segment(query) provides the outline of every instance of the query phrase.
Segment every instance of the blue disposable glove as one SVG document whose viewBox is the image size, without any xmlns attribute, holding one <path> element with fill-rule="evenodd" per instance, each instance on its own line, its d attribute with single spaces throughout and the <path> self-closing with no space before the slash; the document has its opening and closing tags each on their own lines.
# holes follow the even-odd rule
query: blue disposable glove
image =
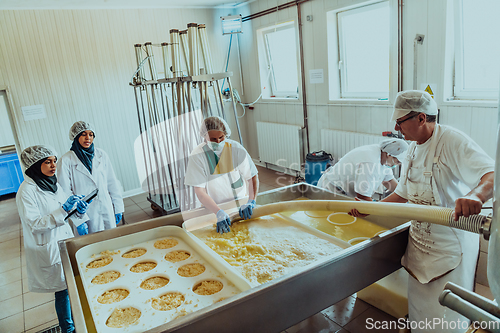
<svg viewBox="0 0 500 333">
<path fill-rule="evenodd" d="M 119 224 L 122 218 L 123 213 L 117 213 L 119 214 L 115 214 L 116 225 L 117 224 Z"/>
<path fill-rule="evenodd" d="M 88 204 L 89 205 L 87 202 L 80 200 L 77 203 L 76 210 L 77 208 L 78 213 L 83 214 L 85 214 L 88 208 Z"/>
<path fill-rule="evenodd" d="M 254 210 L 252 209 L 256 207 L 256 203 L 255 200 L 251 200 L 247 202 L 247 204 L 241 206 L 239 210 L 239 216 L 244 219 L 250 219 Z"/>
<path fill-rule="evenodd" d="M 83 195 L 79 196 L 80 195 L 71 195 L 67 200 L 62 206 L 63 209 L 67 212 L 69 212 L 80 199 L 83 198 Z"/>
<path fill-rule="evenodd" d="M 88 234 L 88 226 L 86 222 L 83 223 L 77 227 L 77 231 L 79 235 L 84 235 Z"/>
<path fill-rule="evenodd" d="M 231 224 L 229 215 L 222 210 L 222 209 L 217 212 L 216 217 L 217 217 L 216 232 L 221 234 L 226 232 L 230 232 L 230 226 Z"/>
</svg>

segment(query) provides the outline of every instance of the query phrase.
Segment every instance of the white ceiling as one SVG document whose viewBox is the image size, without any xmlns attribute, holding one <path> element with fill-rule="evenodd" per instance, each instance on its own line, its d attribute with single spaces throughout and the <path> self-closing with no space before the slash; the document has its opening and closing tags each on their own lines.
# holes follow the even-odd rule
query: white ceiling
<svg viewBox="0 0 500 333">
<path fill-rule="evenodd" d="M 0 0 L 0 10 L 17 9 L 129 9 L 152 8 L 177 8 L 181 7 L 186 8 L 211 8 L 215 7 L 226 8 L 224 7 L 233 8 L 254 0 L 177 0 Z"/>
</svg>

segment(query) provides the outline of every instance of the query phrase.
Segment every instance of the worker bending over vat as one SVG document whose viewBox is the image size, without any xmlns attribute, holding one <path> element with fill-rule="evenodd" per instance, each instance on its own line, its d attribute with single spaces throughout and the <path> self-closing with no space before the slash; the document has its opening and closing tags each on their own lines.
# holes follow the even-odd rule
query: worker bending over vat
<svg viewBox="0 0 500 333">
<path fill-rule="evenodd" d="M 94 147 L 95 132 L 92 125 L 83 121 L 77 121 L 72 126 L 69 132 L 69 137 L 72 142 L 71 150 L 64 154 L 61 158 L 57 172 L 60 184 L 66 192 L 74 194 L 80 193 L 88 194 L 97 188 L 99 191 L 97 196 L 89 207 L 88 213 L 90 218 L 88 222 L 88 232 L 92 233 L 113 228 L 121 221 L 124 209 L 121 186 L 115 175 L 111 162 L 108 156 L 102 149 Z"/>
<path fill-rule="evenodd" d="M 195 187 L 195 193 L 200 202 L 208 209 L 216 215 L 217 219 L 216 231 L 220 233 L 230 232 L 230 216 L 218 206 L 218 204 L 243 198 L 248 195 L 248 202 L 239 208 L 240 218 L 249 219 L 256 204 L 255 200 L 258 192 L 258 172 L 251 158 L 245 148 L 239 143 L 229 138 L 231 132 L 227 123 L 221 117 L 208 117 L 201 123 L 200 134 L 204 141 L 193 150 L 189 157 L 184 184 Z"/>
<path fill-rule="evenodd" d="M 79 225 L 77 229 L 85 228 L 88 217 L 86 213 L 88 205 L 85 201 L 82 201 L 83 195 L 68 195 L 57 182 L 56 171 L 56 151 L 46 146 L 38 145 L 26 148 L 21 154 L 20 158 L 25 168 L 25 178 L 16 195 L 16 202 L 23 229 L 24 243 L 29 291 L 39 293 L 55 293 L 55 306 L 61 332 L 74 332 L 74 326 L 71 313 L 70 303 L 57 242 L 74 236 L 72 229 L 68 223 L 70 219 L 75 225 Z M 76 205 L 77 213 L 66 219 L 67 215 Z"/>
<path fill-rule="evenodd" d="M 408 203 L 423 205 L 432 205 L 454 208 L 454 218 L 480 213 L 482 204 L 492 197 L 494 176 L 494 161 L 470 138 L 462 132 L 451 127 L 437 124 L 435 120 L 438 113 L 437 104 L 427 92 L 411 90 L 398 93 L 396 98 L 392 120 L 396 121 L 395 130 L 400 131 L 406 140 L 413 141 L 409 147 L 407 157 L 403 164 L 401 179 L 394 193 L 381 201 L 388 202 Z M 429 321 L 463 322 L 469 320 L 454 311 L 439 304 L 438 298 L 446 282 L 451 281 L 469 290 L 473 289 L 475 272 L 479 248 L 479 235 L 445 226 L 412 220 L 409 233 L 409 240 L 406 252 L 402 259 L 402 264 L 411 275 L 408 288 L 409 312 L 409 320 L 418 323 Z M 412 333 L 417 332 L 463 332 L 462 326 L 455 329 L 446 329 L 447 326 L 438 325 L 430 329 L 412 329 Z M 360 212 L 352 209 L 351 214 L 355 216 L 363 216 Z"/>
<path fill-rule="evenodd" d="M 349 152 L 334 165 L 326 170 L 318 181 L 318 186 L 335 193 L 339 193 L 363 200 L 371 200 L 375 191 L 382 183 L 390 192 L 394 191 L 398 183 L 397 182 L 391 168 L 402 163 L 409 145 L 404 140 L 393 138 L 382 141 L 380 144 L 365 145 L 354 149 Z"/>
</svg>

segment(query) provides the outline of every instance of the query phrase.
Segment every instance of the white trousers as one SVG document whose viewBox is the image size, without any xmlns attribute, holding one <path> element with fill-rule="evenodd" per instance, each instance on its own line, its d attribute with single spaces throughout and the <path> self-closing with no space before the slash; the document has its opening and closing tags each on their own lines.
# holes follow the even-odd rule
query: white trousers
<svg viewBox="0 0 500 333">
<path fill-rule="evenodd" d="M 455 283 L 468 290 L 473 290 L 474 284 L 475 271 L 478 257 L 479 243 L 474 244 L 469 244 L 463 254 L 462 261 L 454 270 L 437 280 L 424 284 L 420 283 L 415 277 L 410 276 L 408 286 L 409 320 L 413 322 L 411 332 L 414 333 L 426 332 L 447 333 L 462 333 L 466 331 L 470 322 L 467 318 L 448 308 L 441 305 L 438 299 L 443 290 L 446 283 L 451 282 Z M 438 325 L 424 325 L 430 322 L 438 322 Z M 420 326 L 415 328 L 418 323 Z"/>
</svg>

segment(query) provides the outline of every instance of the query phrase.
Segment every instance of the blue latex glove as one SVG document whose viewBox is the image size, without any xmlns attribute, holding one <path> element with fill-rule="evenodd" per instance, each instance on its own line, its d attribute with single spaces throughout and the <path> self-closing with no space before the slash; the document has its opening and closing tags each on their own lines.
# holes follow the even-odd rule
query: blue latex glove
<svg viewBox="0 0 500 333">
<path fill-rule="evenodd" d="M 241 206 L 239 210 L 239 216 L 244 219 L 250 219 L 254 210 L 252 209 L 256 207 L 256 203 L 255 200 L 251 200 L 247 202 L 247 204 Z"/>
<path fill-rule="evenodd" d="M 230 232 L 230 226 L 231 224 L 229 215 L 222 210 L 222 209 L 217 212 L 216 217 L 217 217 L 216 232 L 221 234 L 226 232 Z"/>
<path fill-rule="evenodd" d="M 116 225 L 117 224 L 119 224 L 122 218 L 123 213 L 117 213 L 119 214 L 115 214 Z"/>
<path fill-rule="evenodd" d="M 79 235 L 84 235 L 88 234 L 88 226 L 86 222 L 83 223 L 77 227 L 77 231 Z"/>
<path fill-rule="evenodd" d="M 62 206 L 63 209 L 67 212 L 71 211 L 76 203 L 82 198 L 84 197 L 83 195 L 79 196 L 80 195 L 71 195 L 67 200 Z"/>
<path fill-rule="evenodd" d="M 87 202 L 80 200 L 77 203 L 76 210 L 77 208 L 78 213 L 83 214 L 85 214 L 88 208 L 88 204 L 89 205 Z"/>
</svg>

